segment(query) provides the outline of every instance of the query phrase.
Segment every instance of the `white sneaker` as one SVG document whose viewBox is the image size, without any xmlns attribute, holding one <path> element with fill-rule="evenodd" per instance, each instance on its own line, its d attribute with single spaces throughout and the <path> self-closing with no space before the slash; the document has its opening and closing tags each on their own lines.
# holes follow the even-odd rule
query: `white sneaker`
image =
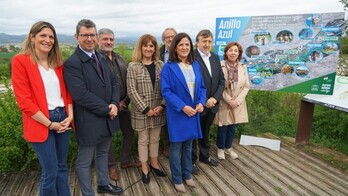
<svg viewBox="0 0 348 196">
<path fill-rule="evenodd" d="M 238 155 L 231 149 L 233 148 L 228 148 L 230 149 L 226 149 L 225 152 L 225 153 L 231 157 L 233 159 L 237 159 L 238 157 Z"/>
<path fill-rule="evenodd" d="M 217 155 L 218 159 L 223 160 L 225 159 L 225 154 L 223 149 L 218 149 L 217 151 Z"/>
</svg>

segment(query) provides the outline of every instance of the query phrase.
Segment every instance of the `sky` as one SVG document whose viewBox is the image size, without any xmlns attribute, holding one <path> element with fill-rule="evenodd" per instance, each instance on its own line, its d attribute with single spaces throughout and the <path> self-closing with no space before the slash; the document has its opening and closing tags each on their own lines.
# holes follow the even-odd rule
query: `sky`
<svg viewBox="0 0 348 196">
<path fill-rule="evenodd" d="M 73 35 L 78 21 L 84 18 L 89 19 L 95 22 L 98 28 L 109 28 L 114 31 L 116 37 L 137 36 L 147 33 L 160 37 L 164 29 L 168 27 L 173 27 L 179 32 L 185 32 L 194 37 L 202 29 L 209 29 L 214 33 L 216 18 L 221 17 L 253 16 L 270 15 L 304 14 L 311 13 L 344 12 L 344 6 L 337 0 L 173 0 L 85 0 L 0 0 L 0 33 L 13 34 L 27 34 L 32 24 L 39 20 L 43 20 L 52 23 L 58 34 L 62 34 Z"/>
</svg>

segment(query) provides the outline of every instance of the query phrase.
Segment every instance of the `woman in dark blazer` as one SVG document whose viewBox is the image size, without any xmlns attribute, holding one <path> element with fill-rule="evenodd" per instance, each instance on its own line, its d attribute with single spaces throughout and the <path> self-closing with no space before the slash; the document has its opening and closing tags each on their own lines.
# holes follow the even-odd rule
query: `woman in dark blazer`
<svg viewBox="0 0 348 196">
<path fill-rule="evenodd" d="M 183 178 L 188 186 L 195 187 L 195 184 L 191 176 L 192 164 L 191 156 L 193 139 L 197 139 L 202 137 L 200 123 L 200 117 L 199 113 L 203 111 L 206 98 L 206 91 L 199 64 L 194 59 L 192 42 L 189 36 L 185 33 L 180 33 L 175 36 L 170 48 L 169 60 L 163 67 L 161 75 L 161 84 L 163 97 L 165 98 L 167 105 L 166 109 L 167 123 L 169 133 L 170 147 L 170 165 L 172 176 L 172 180 L 176 189 L 182 192 L 186 192 L 185 188 L 182 182 Z"/>
</svg>

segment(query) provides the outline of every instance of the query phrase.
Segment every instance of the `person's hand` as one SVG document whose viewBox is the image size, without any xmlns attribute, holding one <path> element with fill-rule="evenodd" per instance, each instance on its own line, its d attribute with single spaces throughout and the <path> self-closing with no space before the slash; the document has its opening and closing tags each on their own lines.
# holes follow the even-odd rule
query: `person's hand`
<svg viewBox="0 0 348 196">
<path fill-rule="evenodd" d="M 119 106 L 120 104 L 120 109 L 119 110 L 121 111 L 125 109 L 126 108 L 127 108 L 126 102 L 123 100 L 121 100 Z"/>
<path fill-rule="evenodd" d="M 200 103 L 196 105 L 196 109 L 195 109 L 198 113 L 202 113 L 204 109 L 203 105 Z"/>
<path fill-rule="evenodd" d="M 154 113 L 154 116 L 158 116 L 163 110 L 163 107 L 162 106 L 158 106 L 153 109 Z"/>
<path fill-rule="evenodd" d="M 57 133 L 61 133 L 71 129 L 70 125 L 73 119 L 73 117 L 68 117 L 66 118 L 62 121 L 60 123 L 61 127 L 57 130 L 56 131 Z"/>
<path fill-rule="evenodd" d="M 116 105 L 114 104 L 110 104 L 109 107 L 110 110 L 109 115 L 110 119 L 112 120 L 116 117 L 118 113 L 118 109 Z"/>
<path fill-rule="evenodd" d="M 49 129 L 57 132 L 58 133 L 62 133 L 66 131 L 66 127 L 64 130 L 64 126 L 59 122 L 52 122 L 50 126 L 48 127 Z"/>
<path fill-rule="evenodd" d="M 232 98 L 229 103 L 229 106 L 233 109 L 237 108 L 239 105 L 237 101 L 236 100 L 232 100 Z"/>
<path fill-rule="evenodd" d="M 214 97 L 210 97 L 207 101 L 206 103 L 206 107 L 209 108 L 211 108 L 215 106 L 217 102 L 217 101 Z"/>
<path fill-rule="evenodd" d="M 153 109 L 151 109 L 145 114 L 149 117 L 151 117 L 155 115 L 155 113 Z"/>
<path fill-rule="evenodd" d="M 186 106 L 185 105 L 183 109 L 182 109 L 185 114 L 190 117 L 194 116 L 197 112 L 196 110 L 191 107 L 187 105 Z"/>
</svg>

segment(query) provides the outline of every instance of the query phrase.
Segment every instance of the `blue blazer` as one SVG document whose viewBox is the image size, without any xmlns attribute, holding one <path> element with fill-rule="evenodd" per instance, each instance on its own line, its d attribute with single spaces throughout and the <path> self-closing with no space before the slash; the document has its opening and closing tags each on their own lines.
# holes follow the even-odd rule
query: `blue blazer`
<svg viewBox="0 0 348 196">
<path fill-rule="evenodd" d="M 186 141 L 192 139 L 202 138 L 200 123 L 200 117 L 199 113 L 192 117 L 187 116 L 182 110 L 186 104 L 194 108 L 200 103 L 204 106 L 206 101 L 206 91 L 199 64 L 195 61 L 192 64 L 195 75 L 195 79 L 194 100 L 192 100 L 185 78 L 177 62 L 168 61 L 162 69 L 161 76 L 161 83 L 162 95 L 166 101 L 166 114 L 168 130 L 169 134 L 169 138 L 171 142 L 181 142 Z"/>
<path fill-rule="evenodd" d="M 64 64 L 64 80 L 74 102 L 74 119 L 76 130 L 78 144 L 84 146 L 96 145 L 108 137 L 112 136 L 115 131 L 119 128 L 119 122 L 118 118 L 111 120 L 108 114 L 110 110 L 108 106 L 112 103 L 119 107 L 119 98 L 118 83 L 104 56 L 95 51 L 101 65 L 103 76 L 101 78 L 97 71 L 95 61 L 85 53 L 78 47 L 77 47 L 74 53 L 68 58 Z"/>
</svg>

